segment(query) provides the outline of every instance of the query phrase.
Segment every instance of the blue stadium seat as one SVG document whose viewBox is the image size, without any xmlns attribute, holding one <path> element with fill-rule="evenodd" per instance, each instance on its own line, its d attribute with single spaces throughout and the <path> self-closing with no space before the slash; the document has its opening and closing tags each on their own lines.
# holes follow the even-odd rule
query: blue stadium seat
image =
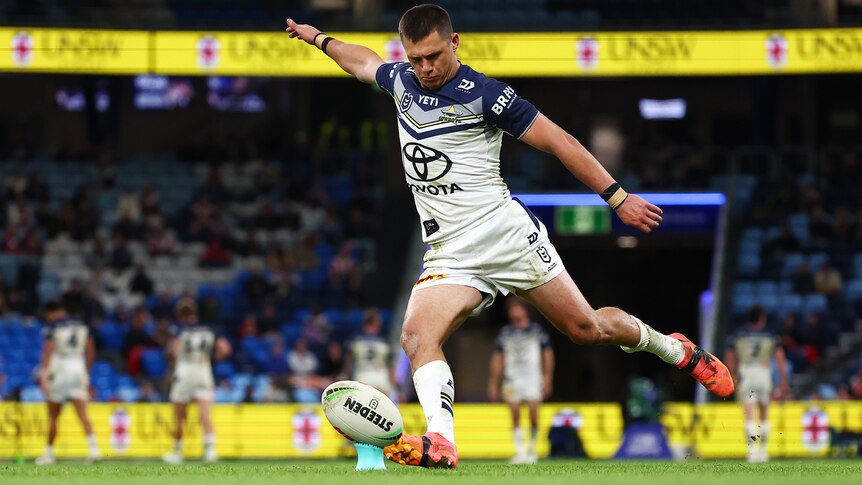
<svg viewBox="0 0 862 485">
<path fill-rule="evenodd" d="M 777 295 L 780 293 L 778 284 L 771 280 L 759 280 L 755 285 L 755 291 L 757 295 Z"/>
<path fill-rule="evenodd" d="M 740 275 L 745 276 L 749 276 L 756 275 L 759 271 L 761 262 L 759 255 L 747 253 L 748 254 L 740 254 L 737 261 L 737 270 Z"/>
<path fill-rule="evenodd" d="M 791 275 L 796 272 L 805 260 L 804 254 L 800 253 L 790 253 L 785 256 L 782 271 L 782 276 L 786 277 Z"/>
<path fill-rule="evenodd" d="M 757 303 L 757 301 L 754 295 L 735 295 L 732 299 L 732 309 L 734 314 L 738 314 L 743 313 L 749 309 L 749 308 Z"/>
<path fill-rule="evenodd" d="M 136 387 L 121 386 L 116 389 L 115 395 L 120 401 L 127 402 L 137 402 L 140 398 L 140 389 Z"/>
<path fill-rule="evenodd" d="M 141 361 L 143 369 L 148 376 L 156 378 L 161 377 L 167 370 L 167 364 L 161 349 L 147 349 L 142 354 Z"/>
<path fill-rule="evenodd" d="M 826 312 L 828 308 L 828 300 L 823 294 L 809 294 L 804 298 L 803 307 L 805 314 L 814 313 L 822 314 Z"/>
<path fill-rule="evenodd" d="M 40 387 L 33 385 L 23 387 L 21 395 L 21 400 L 24 402 L 41 402 L 45 401 L 45 397 Z"/>
<path fill-rule="evenodd" d="M 830 259 L 828 254 L 823 252 L 817 252 L 809 255 L 808 260 L 808 264 L 812 272 L 816 272 L 818 270 L 824 265 L 829 263 Z"/>
<path fill-rule="evenodd" d="M 779 316 L 783 317 L 790 313 L 798 313 L 802 310 L 803 302 L 803 298 L 797 294 L 784 294 L 780 296 L 779 305 L 777 312 Z"/>
<path fill-rule="evenodd" d="M 848 301 L 853 302 L 857 300 L 862 299 L 862 277 L 852 280 L 845 284 L 844 289 L 844 293 Z"/>
<path fill-rule="evenodd" d="M 236 373 L 236 369 L 233 363 L 229 361 L 223 361 L 216 363 L 213 367 L 213 371 L 214 377 L 218 380 L 226 379 L 230 379 Z"/>
</svg>

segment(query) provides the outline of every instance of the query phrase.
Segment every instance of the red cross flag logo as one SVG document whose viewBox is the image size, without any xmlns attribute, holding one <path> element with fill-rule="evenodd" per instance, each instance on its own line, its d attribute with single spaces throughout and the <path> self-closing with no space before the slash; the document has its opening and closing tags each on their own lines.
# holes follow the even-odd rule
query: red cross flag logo
<svg viewBox="0 0 862 485">
<path fill-rule="evenodd" d="M 209 35 L 204 35 L 197 43 L 197 61 L 200 67 L 206 70 L 214 69 L 219 64 L 220 58 L 220 44 L 217 39 Z"/>
<path fill-rule="evenodd" d="M 782 68 L 787 64 L 788 56 L 788 41 L 780 34 L 776 33 L 769 36 L 765 43 L 766 49 L 766 59 L 768 64 L 773 68 L 778 69 Z"/>
<path fill-rule="evenodd" d="M 131 418 L 123 408 L 117 408 L 111 416 L 109 420 L 109 424 L 111 433 L 110 438 L 110 443 L 113 450 L 119 453 L 127 451 L 131 443 Z"/>
<path fill-rule="evenodd" d="M 831 440 L 828 416 L 826 412 L 818 408 L 811 408 L 802 415 L 802 438 L 803 444 L 807 450 L 813 453 L 824 450 L 829 444 Z"/>
<path fill-rule="evenodd" d="M 406 56 L 400 37 L 394 37 L 386 42 L 384 49 L 387 62 L 399 62 L 406 61 Z"/>
<path fill-rule="evenodd" d="M 12 49 L 11 51 L 14 64 L 20 67 L 25 67 L 29 66 L 33 58 L 33 37 L 28 32 L 22 31 L 15 35 L 12 40 Z"/>
<path fill-rule="evenodd" d="M 584 36 L 575 43 L 576 59 L 577 64 L 583 71 L 593 71 L 597 66 L 599 61 L 598 57 L 599 49 L 599 42 L 589 36 Z"/>
<path fill-rule="evenodd" d="M 303 411 L 296 414 L 292 419 L 293 437 L 293 443 L 295 448 L 306 453 L 310 453 L 319 448 L 321 443 L 320 427 L 322 422 L 321 418 L 317 413 L 310 411 Z"/>
</svg>

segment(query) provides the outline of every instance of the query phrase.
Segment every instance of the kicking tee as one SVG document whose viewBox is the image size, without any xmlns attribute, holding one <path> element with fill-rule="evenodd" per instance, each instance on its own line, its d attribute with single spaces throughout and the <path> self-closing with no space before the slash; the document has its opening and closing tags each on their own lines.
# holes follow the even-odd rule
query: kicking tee
<svg viewBox="0 0 862 485">
<path fill-rule="evenodd" d="M 526 133 L 539 114 L 535 106 L 518 96 L 510 86 L 477 72 L 462 64 L 453 78 L 435 91 L 423 88 L 408 62 L 381 64 L 375 76 L 379 87 L 391 95 L 396 104 L 402 162 L 408 187 L 412 190 L 422 225 L 424 243 L 441 242 L 458 236 L 487 219 L 510 200 L 510 193 L 500 174 L 500 153 L 503 131 L 519 139 Z"/>
</svg>

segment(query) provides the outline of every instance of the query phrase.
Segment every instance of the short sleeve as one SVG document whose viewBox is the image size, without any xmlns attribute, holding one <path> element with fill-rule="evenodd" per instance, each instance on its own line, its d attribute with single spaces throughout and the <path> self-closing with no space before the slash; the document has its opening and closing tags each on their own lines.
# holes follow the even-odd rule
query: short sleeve
<svg viewBox="0 0 862 485">
<path fill-rule="evenodd" d="M 385 63 L 379 66 L 376 75 L 376 82 L 379 87 L 391 95 L 393 94 L 394 90 L 395 77 L 400 69 L 404 67 L 407 64 L 403 62 L 398 62 L 394 63 Z"/>
<path fill-rule="evenodd" d="M 505 351 L 504 350 L 503 339 L 503 335 L 504 331 L 502 329 L 501 331 L 498 335 L 495 341 L 495 350 L 501 352 Z"/>
<path fill-rule="evenodd" d="M 729 349 L 734 349 L 736 341 L 737 334 L 734 332 L 726 338 L 724 347 L 726 350 Z"/>
<path fill-rule="evenodd" d="M 41 330 L 41 334 L 43 341 L 46 341 L 52 339 L 53 337 L 54 326 L 50 324 L 44 324 Z"/>
<path fill-rule="evenodd" d="M 517 138 L 521 138 L 528 130 L 536 119 L 539 113 L 538 108 L 516 94 L 513 88 L 504 83 L 494 80 L 489 80 L 489 85 L 484 89 L 483 102 L 484 116 L 488 123 L 501 129 L 507 133 Z"/>
</svg>

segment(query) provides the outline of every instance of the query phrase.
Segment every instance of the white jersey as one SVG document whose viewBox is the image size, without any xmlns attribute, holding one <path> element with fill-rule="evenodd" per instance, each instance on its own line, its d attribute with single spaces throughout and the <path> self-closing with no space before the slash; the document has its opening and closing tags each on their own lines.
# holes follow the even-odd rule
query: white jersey
<svg viewBox="0 0 862 485">
<path fill-rule="evenodd" d="M 496 348 L 504 354 L 504 379 L 508 382 L 536 381 L 542 383 L 543 369 L 542 354 L 544 350 L 550 348 L 550 342 L 547 334 L 536 322 L 531 322 L 526 329 L 517 329 L 511 325 L 507 325 L 502 328 L 496 342 Z"/>
<path fill-rule="evenodd" d="M 57 359 L 67 361 L 74 361 L 78 360 L 82 363 L 84 362 L 86 346 L 89 335 L 89 329 L 87 325 L 80 321 L 75 319 L 64 319 L 48 325 L 43 329 L 43 335 L 46 340 L 51 340 L 54 344 L 52 359 Z"/>
<path fill-rule="evenodd" d="M 179 348 L 177 356 L 177 365 L 199 365 L 209 367 L 211 363 L 211 356 L 214 346 L 216 337 L 213 331 L 208 327 L 201 325 L 183 325 L 179 327 L 179 333 L 177 337 L 179 344 Z"/>
<path fill-rule="evenodd" d="M 390 346 L 384 338 L 374 335 L 360 334 L 349 343 L 348 348 L 351 354 L 353 363 L 352 374 L 353 379 L 370 385 L 387 394 L 391 391 L 392 387 L 390 369 L 390 361 L 391 351 Z"/>
<path fill-rule="evenodd" d="M 533 105 L 517 96 L 511 87 L 462 65 L 448 83 L 433 91 L 423 88 L 410 65 L 404 62 L 380 65 L 376 75 L 377 84 L 392 96 L 396 103 L 402 159 L 407 183 L 412 191 L 423 228 L 423 240 L 427 243 L 445 241 L 460 235 L 487 219 L 510 200 L 509 191 L 500 174 L 499 155 L 504 131 L 520 139 L 540 114 Z"/>
</svg>

